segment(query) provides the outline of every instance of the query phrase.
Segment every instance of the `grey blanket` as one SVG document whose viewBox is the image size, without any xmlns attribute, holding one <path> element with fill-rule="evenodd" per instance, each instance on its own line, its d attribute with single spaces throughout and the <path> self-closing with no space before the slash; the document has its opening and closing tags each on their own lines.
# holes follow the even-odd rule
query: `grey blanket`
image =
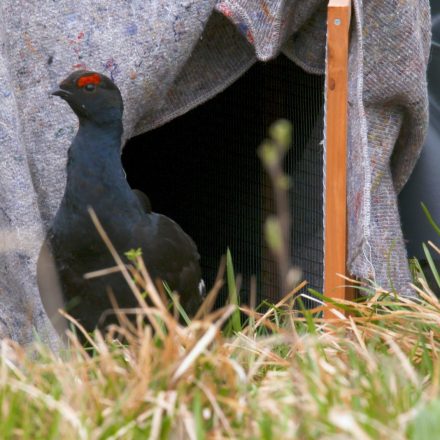
<svg viewBox="0 0 440 440">
<path fill-rule="evenodd" d="M 65 183 L 66 151 L 78 126 L 75 118 L 62 103 L 49 98 L 49 91 L 73 69 L 86 67 L 110 75 L 121 89 L 125 103 L 125 138 L 130 137 L 162 124 L 182 114 L 227 87 L 257 60 L 270 60 L 282 51 L 294 62 L 312 74 L 325 71 L 326 0 L 120 0 L 112 2 L 105 0 L 3 0 L 0 4 L 0 179 L 2 190 L 0 194 L 0 333 L 25 344 L 31 341 L 36 333 L 55 348 L 57 339 L 43 311 L 36 285 L 35 265 L 44 232 L 57 209 Z M 354 12 L 350 49 L 349 158 L 349 267 L 356 276 L 371 278 L 386 288 L 392 287 L 407 295 L 411 294 L 396 199 L 396 195 L 410 174 L 424 139 L 427 121 L 427 103 L 425 73 L 429 51 L 430 31 L 428 0 L 353 0 Z"/>
</svg>

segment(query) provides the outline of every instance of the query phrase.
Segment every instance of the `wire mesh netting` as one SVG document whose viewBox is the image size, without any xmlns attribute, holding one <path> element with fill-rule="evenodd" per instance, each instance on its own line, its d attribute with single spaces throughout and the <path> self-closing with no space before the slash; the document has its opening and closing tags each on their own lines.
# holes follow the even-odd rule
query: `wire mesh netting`
<svg viewBox="0 0 440 440">
<path fill-rule="evenodd" d="M 264 219 L 275 209 L 271 186 L 256 153 L 257 147 L 266 136 L 269 125 L 281 117 L 294 122 L 293 147 L 286 160 L 286 171 L 293 179 L 290 194 L 293 223 L 291 245 L 293 263 L 301 268 L 311 287 L 321 291 L 323 272 L 322 156 L 323 110 L 323 77 L 307 74 L 284 56 L 267 63 L 258 63 L 226 90 L 211 100 L 164 126 L 130 140 L 124 149 L 123 162 L 130 185 L 144 191 L 150 198 L 153 210 L 167 215 L 175 220 L 196 241 L 201 257 L 203 275 L 209 288 L 215 278 L 221 257 L 229 246 L 232 254 L 235 271 L 242 275 L 241 300 L 248 303 L 250 277 L 255 274 L 257 281 L 258 302 L 264 299 L 274 302 L 281 297 L 275 260 L 264 243 L 263 232 Z M 218 303 L 224 303 L 226 292 L 222 293 Z"/>
</svg>

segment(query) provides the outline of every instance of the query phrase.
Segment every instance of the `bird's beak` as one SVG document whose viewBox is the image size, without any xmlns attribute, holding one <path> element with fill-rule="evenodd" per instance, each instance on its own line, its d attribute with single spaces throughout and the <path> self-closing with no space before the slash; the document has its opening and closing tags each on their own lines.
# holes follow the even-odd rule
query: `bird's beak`
<svg viewBox="0 0 440 440">
<path fill-rule="evenodd" d="M 71 92 L 68 91 L 59 87 L 58 88 L 52 91 L 51 94 L 51 95 L 56 96 L 58 96 L 66 100 L 71 96 Z"/>
</svg>

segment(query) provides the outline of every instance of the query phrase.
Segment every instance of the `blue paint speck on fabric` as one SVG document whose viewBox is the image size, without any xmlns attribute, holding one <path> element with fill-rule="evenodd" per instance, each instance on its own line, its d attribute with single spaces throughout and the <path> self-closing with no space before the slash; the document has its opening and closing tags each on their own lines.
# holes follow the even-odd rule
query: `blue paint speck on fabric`
<svg viewBox="0 0 440 440">
<path fill-rule="evenodd" d="M 126 29 L 126 34 L 130 36 L 136 35 L 138 31 L 138 27 L 137 26 L 135 23 L 131 23 L 127 25 L 125 31 Z"/>
<path fill-rule="evenodd" d="M 75 13 L 70 13 L 65 15 L 65 18 L 66 22 L 71 23 L 75 22 L 80 18 L 79 14 L 74 12 Z"/>
<path fill-rule="evenodd" d="M 242 34 L 246 35 L 249 28 L 245 23 L 241 22 L 237 24 L 237 26 L 239 30 Z"/>
</svg>

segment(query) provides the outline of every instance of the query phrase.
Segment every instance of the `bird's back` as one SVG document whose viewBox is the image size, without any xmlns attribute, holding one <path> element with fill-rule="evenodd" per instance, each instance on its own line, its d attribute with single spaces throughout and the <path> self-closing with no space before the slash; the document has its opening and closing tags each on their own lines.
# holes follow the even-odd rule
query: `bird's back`
<svg viewBox="0 0 440 440">
<path fill-rule="evenodd" d="M 132 249 L 141 249 L 144 262 L 153 279 L 160 279 L 167 282 L 171 288 L 179 293 L 185 310 L 191 315 L 196 312 L 201 302 L 199 284 L 201 279 L 200 258 L 195 245 L 191 238 L 172 220 L 162 215 L 143 211 L 136 197 L 125 200 L 125 204 L 117 203 L 110 197 L 107 204 L 104 198 L 95 207 L 95 211 L 109 237 L 119 254 L 124 259 L 124 253 Z M 120 272 L 93 279 L 84 279 L 84 274 L 115 266 L 115 261 L 106 247 L 92 222 L 85 204 L 81 207 L 75 206 L 75 213 L 69 207 L 62 204 L 48 235 L 66 302 L 67 311 L 74 316 L 78 316 L 87 329 L 92 329 L 98 322 L 103 311 L 112 308 L 107 294 L 110 288 L 120 308 L 133 308 L 139 305 Z"/>
</svg>

